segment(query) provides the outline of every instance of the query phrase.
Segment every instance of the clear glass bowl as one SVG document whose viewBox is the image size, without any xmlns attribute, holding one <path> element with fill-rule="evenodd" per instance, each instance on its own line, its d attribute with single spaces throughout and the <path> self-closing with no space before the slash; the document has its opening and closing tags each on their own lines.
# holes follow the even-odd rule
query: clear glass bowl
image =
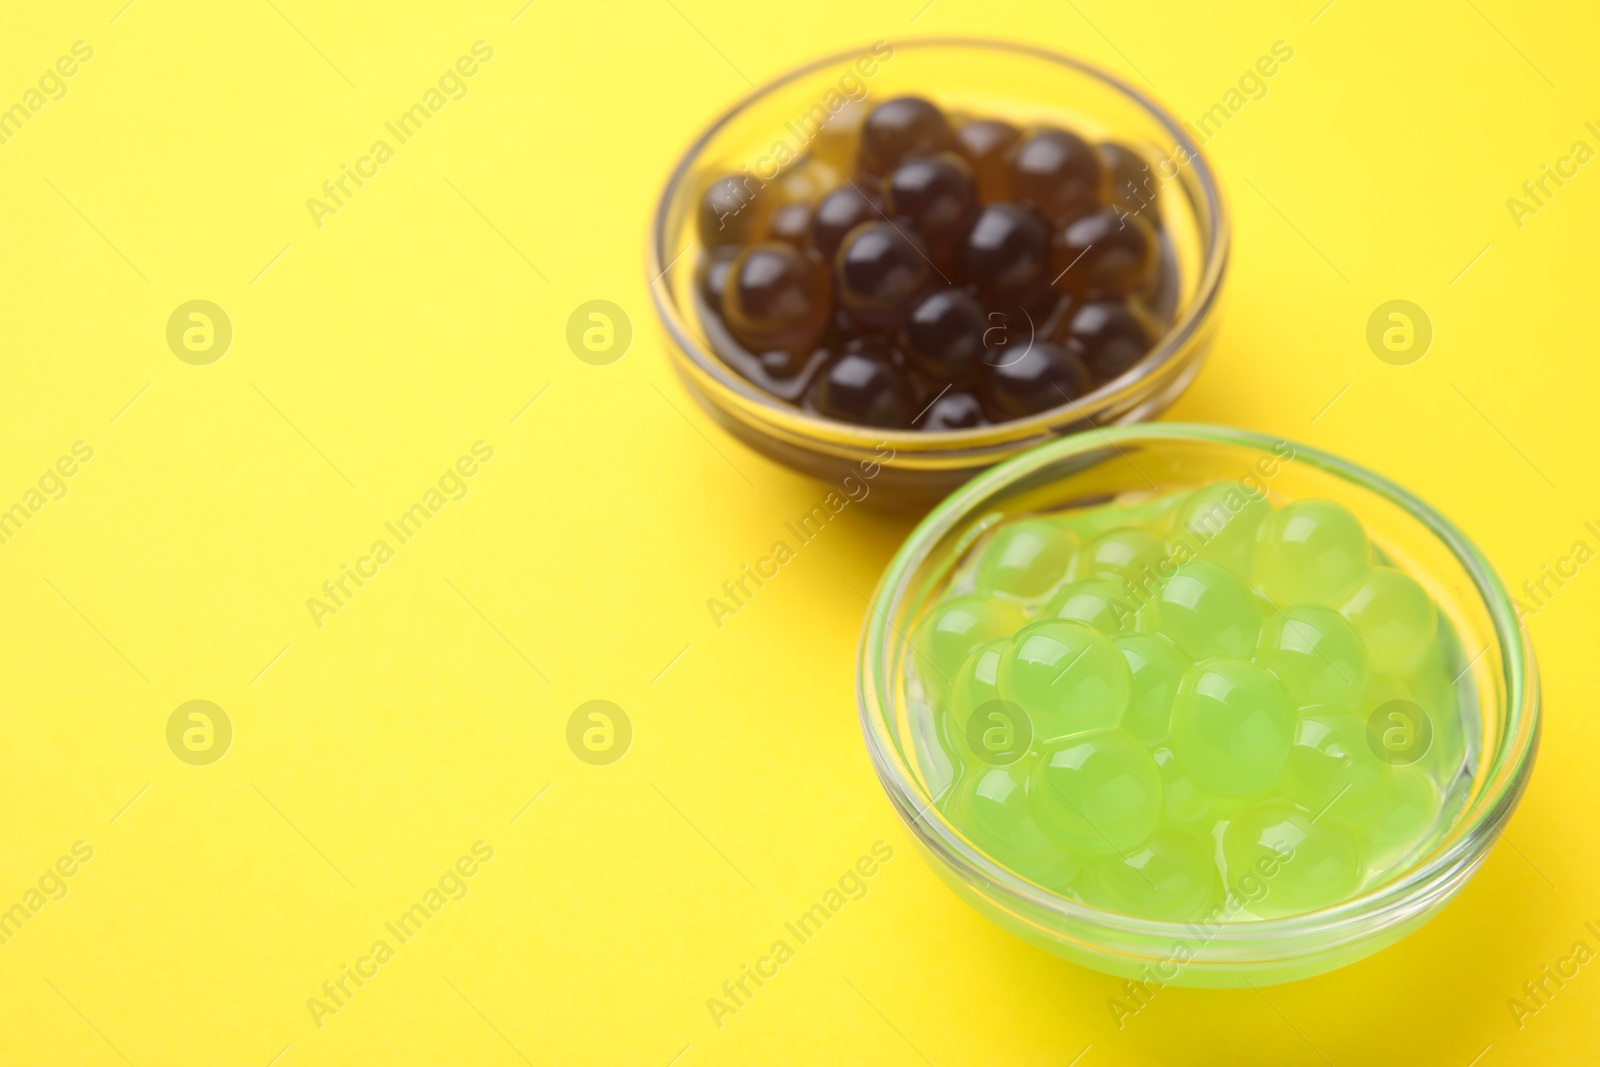
<svg viewBox="0 0 1600 1067">
<path fill-rule="evenodd" d="M 1203 425 L 1149 424 L 1082 433 L 1028 452 L 978 477 L 927 515 L 893 559 L 875 594 L 859 651 L 858 696 L 863 731 L 877 774 L 929 863 L 962 898 L 1001 927 L 1052 953 L 1114 975 L 1185 986 L 1228 987 L 1298 980 L 1348 964 L 1397 941 L 1433 916 L 1481 865 L 1525 790 L 1539 735 L 1540 696 L 1533 654 L 1506 590 L 1482 554 L 1454 525 L 1422 500 L 1378 475 L 1311 448 L 1240 430 Z M 1228 479 L 1242 480 L 1253 475 L 1278 501 L 1315 497 L 1341 502 L 1361 519 L 1377 549 L 1428 589 L 1459 640 L 1465 752 L 1453 786 L 1462 798 L 1451 820 L 1386 880 L 1333 907 L 1288 917 L 1224 923 L 1206 927 L 1108 913 L 1049 891 L 996 863 L 967 840 L 934 806 L 951 773 L 938 754 L 931 711 L 910 686 L 907 637 L 941 593 L 953 569 L 977 538 L 1007 518 Z"/>
<path fill-rule="evenodd" d="M 863 48 L 818 59 L 754 91 L 717 120 L 691 145 L 672 172 L 655 212 L 647 256 L 653 302 L 672 343 L 668 351 L 688 390 L 713 418 L 752 449 L 830 482 L 860 471 L 862 463 L 881 463 L 872 499 L 924 504 L 942 497 L 994 463 L 1057 436 L 1094 425 L 1144 420 L 1164 410 L 1191 381 L 1212 339 L 1230 239 L 1227 216 L 1210 166 L 1182 122 L 1140 91 L 1080 60 L 1022 44 L 964 39 L 926 39 L 895 43 L 887 60 Z M 1143 360 L 1083 398 L 1031 417 L 974 429 L 942 432 L 884 431 L 811 415 L 762 391 L 716 357 L 695 304 L 696 208 L 708 183 L 747 166 L 764 178 L 785 152 L 798 157 L 807 145 L 805 117 L 843 83 L 868 105 L 909 92 L 928 96 L 944 107 L 1013 121 L 1064 125 L 1094 140 L 1116 140 L 1140 150 L 1152 164 L 1166 252 L 1173 274 L 1173 324 Z M 870 77 L 860 65 L 863 55 L 872 59 Z"/>
</svg>

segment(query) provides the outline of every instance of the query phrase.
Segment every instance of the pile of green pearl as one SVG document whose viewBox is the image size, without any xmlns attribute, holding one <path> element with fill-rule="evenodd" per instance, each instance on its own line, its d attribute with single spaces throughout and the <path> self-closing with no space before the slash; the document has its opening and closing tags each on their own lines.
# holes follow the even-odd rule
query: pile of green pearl
<svg viewBox="0 0 1600 1067">
<path fill-rule="evenodd" d="M 1465 755 L 1459 645 L 1428 592 L 1374 547 L 1357 517 L 1336 502 L 1308 498 L 1279 505 L 1237 483 L 1219 482 L 1174 493 L 1003 522 L 978 542 L 912 635 L 913 689 L 932 712 L 938 743 L 952 768 L 937 803 L 949 822 L 991 859 L 1045 888 L 1115 913 L 1180 922 L 1279 917 L 1331 906 L 1386 878 L 1412 859 L 1443 829 Z"/>
</svg>

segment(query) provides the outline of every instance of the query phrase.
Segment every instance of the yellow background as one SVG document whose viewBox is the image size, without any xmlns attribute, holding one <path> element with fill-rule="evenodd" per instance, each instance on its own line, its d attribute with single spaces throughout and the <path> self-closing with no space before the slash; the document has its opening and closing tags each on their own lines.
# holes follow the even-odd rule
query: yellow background
<svg viewBox="0 0 1600 1067">
<path fill-rule="evenodd" d="M 897 2 L 732 3 L 725 0 L 327 5 L 294 0 L 10 4 L 0 36 L 0 104 L 15 101 L 78 39 L 96 53 L 0 153 L 0 505 L 10 506 L 78 439 L 95 454 L 1 551 L 0 906 L 10 906 L 79 839 L 95 854 L 0 952 L 0 1062 L 100 1064 L 604 1063 L 1440 1064 L 1589 1063 L 1600 1045 L 1600 965 L 1590 964 L 1519 1031 L 1505 1003 L 1600 922 L 1594 763 L 1598 567 L 1587 567 L 1529 621 L 1547 687 L 1544 743 L 1529 795 L 1482 872 L 1434 923 L 1382 955 L 1323 978 L 1255 993 L 1166 990 L 1119 1032 L 1106 1005 L 1121 985 L 1008 939 L 958 902 L 917 859 L 868 766 L 855 722 L 853 661 L 864 600 L 910 522 L 852 507 L 719 631 L 704 603 L 825 490 L 744 450 L 706 421 L 669 372 L 641 266 L 647 220 L 670 163 L 706 121 L 748 88 L 827 50 L 921 33 L 1003 35 L 1085 55 L 1147 86 L 1194 120 L 1278 39 L 1296 55 L 1208 146 L 1235 213 L 1225 320 L 1208 366 L 1168 417 L 1239 424 L 1319 445 L 1390 474 L 1461 522 L 1515 587 L 1566 553 L 1600 512 L 1595 464 L 1594 250 L 1600 231 L 1600 163 L 1592 163 L 1519 229 L 1505 203 L 1600 120 L 1593 13 L 1492 0 L 1265 4 Z M 715 1028 L 704 1003 L 881 838 L 896 857 L 745 1009 Z M 321 230 L 304 204 L 480 38 L 495 58 Z M 321 630 L 304 604 L 479 439 L 495 458 Z M 305 1004 L 480 839 L 495 850 L 468 886 L 319 1030 Z M 1418 302 L 1437 329 L 1427 358 L 1407 368 L 1380 363 L 1363 340 L 1370 311 L 1393 297 Z M 610 367 L 580 363 L 563 341 L 571 310 L 596 297 L 621 304 L 636 326 L 632 350 Z M 196 297 L 226 308 L 236 337 L 219 363 L 190 367 L 166 348 L 168 315 Z M 636 735 L 620 763 L 587 766 L 564 741 L 572 709 L 597 697 L 625 708 Z M 166 747 L 167 717 L 188 699 L 216 701 L 236 730 L 223 760 L 190 767 Z"/>
</svg>

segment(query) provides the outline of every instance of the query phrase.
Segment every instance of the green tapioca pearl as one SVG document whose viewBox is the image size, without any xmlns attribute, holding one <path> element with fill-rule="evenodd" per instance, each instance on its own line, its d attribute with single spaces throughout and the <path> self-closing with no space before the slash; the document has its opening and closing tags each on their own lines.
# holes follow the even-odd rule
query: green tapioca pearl
<svg viewBox="0 0 1600 1067">
<path fill-rule="evenodd" d="M 978 591 L 1000 593 L 1024 599 L 1040 597 L 1049 591 L 1065 574 L 1074 550 L 1075 538 L 1061 523 L 1045 519 L 1028 519 L 1010 523 L 998 529 L 978 559 L 975 580 Z"/>
<path fill-rule="evenodd" d="M 999 695 L 1026 710 L 1037 738 L 1048 741 L 1085 731 L 1109 728 L 1120 722 L 1131 688 L 1131 676 L 1123 656 L 1106 636 L 1085 623 L 1063 620 L 1042 620 L 1023 628 L 1009 641 L 998 662 Z"/>
<path fill-rule="evenodd" d="M 955 674 L 948 706 L 951 738 L 960 748 L 966 744 L 962 740 L 972 713 L 976 708 L 1001 699 L 998 681 L 1000 659 L 1009 642 L 1009 638 L 1001 638 L 981 644 L 971 652 Z"/>
<path fill-rule="evenodd" d="M 1121 725 L 1136 739 L 1149 747 L 1164 742 L 1169 732 L 1172 706 L 1179 682 L 1190 665 L 1174 643 L 1159 634 L 1139 632 L 1112 635 L 1111 641 L 1122 654 L 1130 670 L 1131 680 L 1130 698 Z"/>
<path fill-rule="evenodd" d="M 1439 786 L 1428 772 L 1417 766 L 1393 767 L 1393 786 L 1389 802 L 1365 830 L 1366 860 L 1372 867 L 1381 869 L 1391 865 L 1424 840 L 1434 828 L 1443 807 L 1443 799 Z"/>
<path fill-rule="evenodd" d="M 912 637 L 920 677 L 932 693 L 946 692 L 973 649 L 986 642 L 1011 636 L 1027 622 L 1026 614 L 1015 604 L 993 596 L 963 595 L 947 598 L 938 603 L 918 625 Z"/>
<path fill-rule="evenodd" d="M 1086 542 L 1075 553 L 1069 574 L 1076 579 L 1099 577 L 1118 579 L 1137 588 L 1152 588 L 1167 554 L 1166 546 L 1161 540 L 1144 530 L 1124 526 L 1106 531 Z"/>
<path fill-rule="evenodd" d="M 978 769 L 959 785 L 942 807 L 947 817 L 987 854 L 1019 874 L 1050 888 L 1063 888 L 1078 872 L 1079 864 L 1042 830 L 1032 811 L 1027 796 L 1027 765 Z"/>
<path fill-rule="evenodd" d="M 1084 855 L 1108 855 L 1131 848 L 1149 836 L 1160 818 L 1162 793 L 1161 779 L 1150 753 L 1122 731 L 1110 730 L 1046 744 L 1033 766 L 1029 788 L 1030 805 L 1043 827 L 1063 846 Z"/>
<path fill-rule="evenodd" d="M 1235 482 L 1218 482 L 1203 487 L 1193 492 L 1176 511 L 1173 540 L 1187 543 L 1200 559 L 1217 562 L 1240 574 L 1247 574 L 1258 529 L 1273 510 L 1264 497 Z"/>
<path fill-rule="evenodd" d="M 1243 796 L 1264 790 L 1276 780 L 1288 757 L 1296 725 L 1295 706 L 1275 677 L 1252 663 L 1236 660 L 1214 660 L 1191 667 L 1181 679 L 1174 701 L 1169 745 L 1183 770 L 1204 787 L 1226 795 Z"/>
<path fill-rule="evenodd" d="M 1404 675 L 1421 664 L 1438 631 L 1438 609 L 1431 597 L 1415 580 L 1393 568 L 1380 566 L 1369 569 L 1356 586 L 1341 599 L 1338 610 L 1363 638 L 1373 673 Z"/>
<path fill-rule="evenodd" d="M 1170 748 L 1160 747 L 1152 752 L 1163 787 L 1163 819 L 1171 823 L 1209 834 L 1217 822 L 1227 819 L 1249 801 L 1238 798 L 1225 796 L 1200 786 L 1182 767 Z"/>
<path fill-rule="evenodd" d="M 1307 605 L 1287 608 L 1265 621 L 1254 661 L 1277 676 L 1297 702 L 1303 705 L 1353 702 L 1369 679 L 1364 644 L 1348 621 L 1330 609 Z"/>
<path fill-rule="evenodd" d="M 1264 892 L 1249 904 L 1253 912 L 1264 917 L 1296 914 L 1332 905 L 1348 897 L 1359 885 L 1364 871 L 1360 852 L 1353 837 L 1337 824 L 1325 818 L 1313 822 L 1313 815 L 1285 800 L 1270 800 L 1237 815 L 1223 833 L 1223 851 L 1230 879 L 1252 868 L 1260 872 L 1264 885 Z"/>
<path fill-rule="evenodd" d="M 1153 919 L 1181 922 L 1196 920 L 1222 900 L 1222 879 L 1214 859 L 1210 836 L 1174 827 L 1161 827 L 1141 843 L 1120 854 L 1114 854 L 1097 863 L 1082 884 L 1086 902 L 1109 911 Z"/>
<path fill-rule="evenodd" d="M 1095 577 L 1071 582 L 1059 589 L 1047 604 L 1043 612 L 1044 618 L 1057 618 L 1083 622 L 1106 634 L 1112 634 L 1135 628 L 1136 612 L 1127 584 L 1119 579 Z"/>
<path fill-rule="evenodd" d="M 1287 505 L 1266 518 L 1259 529 L 1253 563 L 1255 581 L 1269 597 L 1279 604 L 1326 603 L 1350 588 L 1368 569 L 1371 547 L 1361 522 L 1343 506 L 1329 501 L 1305 500 Z"/>
<path fill-rule="evenodd" d="M 1244 581 L 1231 571 L 1211 562 L 1194 561 L 1180 565 L 1160 587 L 1150 605 L 1150 621 L 1154 629 L 1169 637 L 1191 658 L 1197 660 L 1215 657 L 1247 658 L 1254 652 L 1263 621 L 1261 601 Z"/>
<path fill-rule="evenodd" d="M 1319 818 L 1332 818 L 1348 826 L 1364 826 L 1381 815 L 1390 801 L 1393 782 L 1392 766 L 1374 754 L 1367 733 L 1367 723 L 1351 710 L 1337 707 L 1316 707 L 1302 710 L 1282 782 L 1283 793 Z"/>
</svg>

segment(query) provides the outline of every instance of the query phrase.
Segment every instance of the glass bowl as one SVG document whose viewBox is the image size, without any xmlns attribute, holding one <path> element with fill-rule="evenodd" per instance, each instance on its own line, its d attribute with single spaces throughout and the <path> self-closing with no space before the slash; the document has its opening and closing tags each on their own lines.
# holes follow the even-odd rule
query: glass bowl
<svg viewBox="0 0 1600 1067">
<path fill-rule="evenodd" d="M 1454 525 L 1422 500 L 1378 475 L 1305 446 L 1240 430 L 1204 425 L 1148 424 L 1082 433 L 1035 449 L 976 478 L 927 515 L 893 559 L 876 591 L 863 633 L 858 668 L 859 710 L 867 747 L 880 780 L 929 864 L 962 898 L 999 926 L 1048 951 L 1110 974 L 1171 985 L 1225 987 L 1293 981 L 1337 968 L 1384 948 L 1423 924 L 1452 898 L 1483 862 L 1526 788 L 1539 735 L 1540 697 L 1533 654 L 1506 590 L 1482 554 Z M 1428 589 L 1454 631 L 1460 668 L 1462 752 L 1451 784 L 1460 801 L 1451 818 L 1381 882 L 1332 907 L 1286 917 L 1202 925 L 1141 919 L 1104 911 L 1050 891 L 998 864 L 977 848 L 935 807 L 952 774 L 934 739 L 933 714 L 909 680 L 908 638 L 976 539 L 1005 519 L 1191 486 L 1221 479 L 1240 481 L 1281 501 L 1315 497 L 1337 501 L 1361 518 L 1377 551 Z"/>
<path fill-rule="evenodd" d="M 830 482 L 877 464 L 873 500 L 931 504 L 994 463 L 1059 435 L 1089 426 L 1143 420 L 1165 409 L 1192 380 L 1215 332 L 1217 303 L 1228 259 L 1229 223 L 1210 165 L 1182 122 L 1133 86 L 1078 59 L 1021 44 L 967 39 L 921 39 L 873 46 L 818 59 L 752 92 L 719 118 L 690 146 L 674 169 L 656 208 L 647 255 L 652 300 L 670 340 L 669 355 L 692 396 L 729 432 L 768 457 Z M 762 391 L 715 356 L 695 301 L 696 205 L 709 182 L 747 167 L 760 178 L 771 178 L 778 163 L 803 154 L 816 124 L 806 118 L 831 99 L 858 98 L 867 106 L 906 93 L 924 94 L 945 108 L 1004 118 L 1018 124 L 1061 124 L 1093 140 L 1119 140 L 1150 160 L 1170 277 L 1171 326 L 1142 360 L 1081 399 L 1027 418 L 968 430 L 930 432 L 874 429 L 809 414 Z"/>
</svg>

